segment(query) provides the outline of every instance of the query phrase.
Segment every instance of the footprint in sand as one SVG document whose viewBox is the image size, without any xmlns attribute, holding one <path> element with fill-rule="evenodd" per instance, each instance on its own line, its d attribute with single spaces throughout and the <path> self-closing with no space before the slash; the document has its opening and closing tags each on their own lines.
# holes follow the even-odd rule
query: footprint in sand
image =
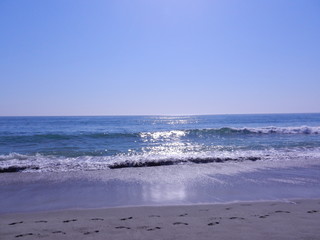
<svg viewBox="0 0 320 240">
<path fill-rule="evenodd" d="M 148 228 L 147 231 L 152 231 L 161 229 L 161 227 L 156 227 L 152 228 Z"/>
<path fill-rule="evenodd" d="M 262 215 L 260 216 L 258 217 L 260 218 L 266 218 L 270 215 Z"/>
<path fill-rule="evenodd" d="M 35 221 L 35 223 L 47 223 L 49 221 L 42 220 L 38 220 L 40 221 Z"/>
<path fill-rule="evenodd" d="M 123 218 L 119 220 L 124 221 L 129 220 L 134 218 L 132 217 L 127 217 L 129 218 Z"/>
<path fill-rule="evenodd" d="M 226 210 L 231 210 L 233 208 L 229 207 L 227 208 L 224 209 Z"/>
<path fill-rule="evenodd" d="M 77 221 L 77 219 L 73 219 L 69 220 L 64 220 L 63 223 L 67 223 Z"/>
<path fill-rule="evenodd" d="M 190 225 L 188 223 L 180 222 L 177 222 L 173 223 L 173 225 Z"/>
<path fill-rule="evenodd" d="M 120 226 L 118 226 L 114 228 L 118 229 L 132 229 L 130 227 Z"/>
<path fill-rule="evenodd" d="M 183 217 L 189 215 L 186 213 L 182 214 L 180 214 L 179 217 Z"/>
<path fill-rule="evenodd" d="M 95 233 L 99 233 L 101 231 L 98 230 L 94 230 L 96 231 L 86 232 L 82 234 L 87 235 Z"/>
<path fill-rule="evenodd" d="M 90 220 L 95 221 L 104 221 L 104 219 L 100 218 L 93 218 Z"/>
<path fill-rule="evenodd" d="M 207 224 L 209 225 L 207 226 L 212 226 L 220 224 L 220 222 L 212 222 Z"/>
<path fill-rule="evenodd" d="M 24 222 L 22 221 L 18 222 L 14 222 L 7 225 L 12 225 L 21 224 Z"/>
<path fill-rule="evenodd" d="M 32 233 L 28 233 L 24 234 L 20 234 L 15 236 L 17 238 L 21 237 L 30 236 L 34 234 Z"/>
<path fill-rule="evenodd" d="M 310 214 L 314 213 L 317 213 L 319 211 L 315 210 L 311 210 L 306 213 L 312 213 Z"/>
<path fill-rule="evenodd" d="M 277 210 L 277 211 L 274 212 L 276 213 L 291 213 L 288 211 Z"/>
<path fill-rule="evenodd" d="M 235 219 L 244 220 L 246 218 L 238 217 L 231 217 L 228 219 L 234 220 Z"/>
<path fill-rule="evenodd" d="M 148 228 L 147 231 L 152 231 L 161 229 L 161 227 L 156 227 L 152 228 Z"/>
<path fill-rule="evenodd" d="M 160 215 L 151 215 L 148 217 L 160 217 Z"/>
<path fill-rule="evenodd" d="M 65 235 L 66 233 L 62 231 L 54 231 L 51 233 L 56 234 L 60 233 Z"/>
</svg>

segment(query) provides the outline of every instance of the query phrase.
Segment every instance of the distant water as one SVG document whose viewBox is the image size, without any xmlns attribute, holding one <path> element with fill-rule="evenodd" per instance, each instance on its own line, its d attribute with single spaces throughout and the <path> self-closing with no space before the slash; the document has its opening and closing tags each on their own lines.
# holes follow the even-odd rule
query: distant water
<svg viewBox="0 0 320 240">
<path fill-rule="evenodd" d="M 98 170 L 131 167 L 144 167 L 166 165 L 189 164 L 187 165 L 212 163 L 219 164 L 226 162 L 239 162 L 244 165 L 252 161 L 271 162 L 275 165 L 284 161 L 298 160 L 303 165 L 304 161 L 318 162 L 320 158 L 320 114 L 263 114 L 259 115 L 223 115 L 189 116 L 114 116 L 92 117 L 0 117 L 0 172 L 15 172 L 19 171 L 32 172 L 49 172 Z"/>
</svg>

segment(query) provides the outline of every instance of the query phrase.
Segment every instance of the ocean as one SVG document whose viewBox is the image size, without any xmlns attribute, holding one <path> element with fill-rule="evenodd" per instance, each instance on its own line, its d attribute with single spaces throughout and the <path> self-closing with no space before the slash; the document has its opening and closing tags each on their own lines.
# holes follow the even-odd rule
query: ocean
<svg viewBox="0 0 320 240">
<path fill-rule="evenodd" d="M 213 115 L 191 116 L 113 116 L 79 117 L 0 117 L 0 213 L 11 212 L 54 210 L 60 209 L 91 208 L 123 206 L 195 204 L 243 201 L 278 200 L 288 201 L 299 198 L 320 198 L 320 114 L 258 114 L 256 115 Z"/>
<path fill-rule="evenodd" d="M 17 171 L 30 172 L 65 171 L 80 171 L 135 167 L 159 166 L 164 165 L 220 163 L 231 161 L 240 162 L 245 165 L 250 161 L 271 161 L 275 164 L 300 158 L 302 166 L 304 160 L 318 161 L 320 154 L 320 114 L 263 114 L 259 115 L 221 115 L 187 116 L 113 116 L 91 117 L 0 117 L 0 172 L 13 172 Z"/>
</svg>

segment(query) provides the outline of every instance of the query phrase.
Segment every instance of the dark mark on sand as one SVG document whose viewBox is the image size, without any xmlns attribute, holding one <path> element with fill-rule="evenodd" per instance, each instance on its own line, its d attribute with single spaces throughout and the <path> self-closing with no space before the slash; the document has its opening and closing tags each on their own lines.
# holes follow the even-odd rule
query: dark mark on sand
<svg viewBox="0 0 320 240">
<path fill-rule="evenodd" d="M 24 234 L 20 234 L 15 236 L 17 238 L 26 236 L 30 236 L 34 234 L 32 233 L 28 233 Z"/>
<path fill-rule="evenodd" d="M 100 218 L 93 218 L 90 220 L 97 221 L 104 221 L 104 219 Z"/>
<path fill-rule="evenodd" d="M 130 227 L 120 226 L 118 226 L 114 228 L 118 229 L 132 229 Z"/>
<path fill-rule="evenodd" d="M 14 222 L 7 225 L 12 225 L 21 224 L 24 222 L 22 221 L 18 222 Z"/>
<path fill-rule="evenodd" d="M 56 233 L 67 234 L 65 232 L 61 231 L 54 231 L 51 233 L 58 234 Z"/>
<path fill-rule="evenodd" d="M 99 230 L 95 230 L 95 231 L 82 233 L 85 235 L 91 234 L 94 233 L 99 233 Z"/>
<path fill-rule="evenodd" d="M 173 223 L 173 225 L 190 225 L 188 223 L 180 222 L 177 222 Z"/>
<path fill-rule="evenodd" d="M 69 220 L 64 220 L 63 222 L 65 223 L 77 221 L 77 219 L 73 219 Z"/>
<path fill-rule="evenodd" d="M 209 226 L 213 226 L 221 223 L 219 222 L 212 222 L 207 225 Z"/>
</svg>

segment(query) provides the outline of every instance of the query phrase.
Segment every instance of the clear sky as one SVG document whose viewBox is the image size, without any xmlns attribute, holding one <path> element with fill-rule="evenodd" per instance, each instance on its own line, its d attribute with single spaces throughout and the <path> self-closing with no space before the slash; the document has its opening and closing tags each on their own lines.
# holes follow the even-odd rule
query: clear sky
<svg viewBox="0 0 320 240">
<path fill-rule="evenodd" d="M 0 115 L 129 115 L 152 114 L 213 114 L 258 113 L 320 112 L 320 0 L 113 0 L 27 0 L 0 0 Z"/>
</svg>

